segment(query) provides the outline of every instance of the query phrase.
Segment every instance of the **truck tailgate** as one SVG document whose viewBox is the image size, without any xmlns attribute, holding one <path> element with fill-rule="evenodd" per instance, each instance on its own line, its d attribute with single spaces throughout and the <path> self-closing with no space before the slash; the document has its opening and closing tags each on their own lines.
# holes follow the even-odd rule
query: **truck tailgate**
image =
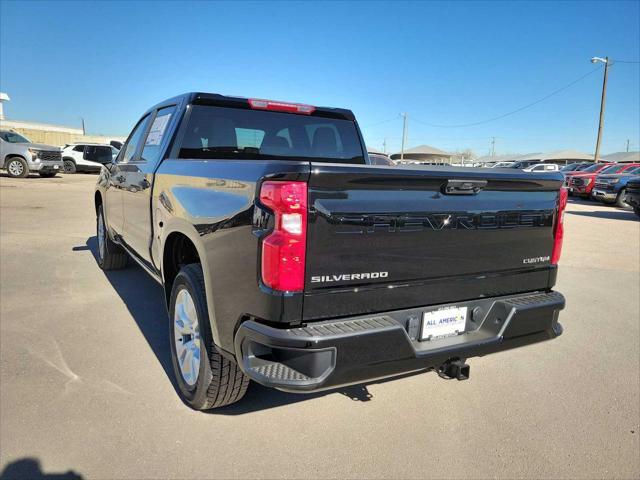
<svg viewBox="0 0 640 480">
<path fill-rule="evenodd" d="M 431 167 L 382 167 L 313 163 L 309 183 L 309 210 L 303 319 L 308 320 L 397 309 L 551 288 L 556 268 L 549 264 L 554 242 L 553 229 L 562 175 L 555 173 L 527 173 L 517 170 Z"/>
</svg>

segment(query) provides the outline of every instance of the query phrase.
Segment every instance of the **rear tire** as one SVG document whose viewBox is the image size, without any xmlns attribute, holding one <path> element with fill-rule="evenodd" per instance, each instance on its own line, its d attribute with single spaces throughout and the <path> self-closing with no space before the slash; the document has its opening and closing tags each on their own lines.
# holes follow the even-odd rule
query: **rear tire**
<svg viewBox="0 0 640 480">
<path fill-rule="evenodd" d="M 39 172 L 39 175 L 44 178 L 51 178 L 55 177 L 57 172 Z"/>
<path fill-rule="evenodd" d="M 22 158 L 18 157 L 14 157 L 9 159 L 6 164 L 5 167 L 9 176 L 13 178 L 26 178 L 29 174 L 29 168 L 27 162 Z"/>
<path fill-rule="evenodd" d="M 628 206 L 624 199 L 626 195 L 626 189 L 622 189 L 619 193 L 616 198 L 615 205 L 618 207 L 623 208 Z"/>
<path fill-rule="evenodd" d="M 200 264 L 190 264 L 182 267 L 173 284 L 170 300 L 170 331 L 172 362 L 179 393 L 184 402 L 195 410 L 207 410 L 221 407 L 237 402 L 245 395 L 250 379 L 245 376 L 237 364 L 222 356 L 217 350 L 212 338 L 208 314 L 203 272 Z"/>
<path fill-rule="evenodd" d="M 102 270 L 108 271 L 121 269 L 127 266 L 128 260 L 128 254 L 118 245 L 109 238 L 104 220 L 104 214 L 102 204 L 98 208 L 96 223 L 96 230 L 98 242 L 98 264 Z"/>
<path fill-rule="evenodd" d="M 69 159 L 64 159 L 64 173 L 71 174 L 73 174 L 77 172 L 77 168 L 75 163 L 73 160 Z"/>
</svg>

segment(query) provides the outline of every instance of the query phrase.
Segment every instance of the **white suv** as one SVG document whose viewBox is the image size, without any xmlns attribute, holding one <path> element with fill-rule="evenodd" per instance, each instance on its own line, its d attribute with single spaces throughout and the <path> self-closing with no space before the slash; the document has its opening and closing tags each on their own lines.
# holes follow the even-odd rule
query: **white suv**
<svg viewBox="0 0 640 480">
<path fill-rule="evenodd" d="M 64 173 L 74 173 L 82 171 L 91 172 L 100 171 L 102 166 L 111 163 L 113 158 L 118 154 L 119 150 L 108 144 L 77 143 L 65 145 L 62 152 L 62 157 L 64 164 Z"/>
<path fill-rule="evenodd" d="M 528 172 L 554 171 L 559 171 L 559 167 L 557 164 L 549 163 L 546 163 L 542 164 L 536 164 L 523 169 L 523 171 Z"/>
</svg>

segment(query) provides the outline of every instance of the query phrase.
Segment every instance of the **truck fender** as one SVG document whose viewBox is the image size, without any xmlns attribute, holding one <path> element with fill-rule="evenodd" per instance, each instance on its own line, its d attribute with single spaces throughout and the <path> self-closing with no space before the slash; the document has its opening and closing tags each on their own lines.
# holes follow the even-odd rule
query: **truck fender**
<svg viewBox="0 0 640 480">
<path fill-rule="evenodd" d="M 177 233 L 181 234 L 187 237 L 195 247 L 204 273 L 205 288 L 206 292 L 207 306 L 212 337 L 216 345 L 220 345 L 214 305 L 214 296 L 210 276 L 213 270 L 206 253 L 200 236 L 194 227 L 185 220 L 180 218 L 172 217 L 163 219 L 163 226 L 161 227 L 159 257 L 155 262 L 160 268 L 163 284 L 166 290 L 165 271 L 163 261 L 167 240 L 172 234 Z M 158 223 L 155 224 L 157 229 Z M 166 307 L 169 308 L 168 302 Z"/>
<path fill-rule="evenodd" d="M 19 158 L 23 160 L 27 161 L 25 157 L 23 155 L 15 154 L 9 154 L 5 155 L 0 164 L 0 168 L 4 169 L 6 164 L 10 159 L 15 158 Z"/>
</svg>

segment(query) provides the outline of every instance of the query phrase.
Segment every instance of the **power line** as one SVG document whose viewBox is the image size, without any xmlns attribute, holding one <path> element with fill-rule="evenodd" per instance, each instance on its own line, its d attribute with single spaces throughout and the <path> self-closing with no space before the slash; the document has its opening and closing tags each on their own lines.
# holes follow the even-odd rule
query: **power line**
<svg viewBox="0 0 640 480">
<path fill-rule="evenodd" d="M 400 117 L 399 116 L 395 116 L 395 117 L 385 120 L 378 122 L 372 124 L 362 125 L 363 128 L 368 128 L 384 124 L 394 120 L 396 120 Z"/>
<path fill-rule="evenodd" d="M 640 61 L 628 61 L 612 59 L 612 64 L 619 63 L 636 64 L 640 63 Z"/>
<path fill-rule="evenodd" d="M 537 100 L 512 111 L 484 120 L 476 122 L 464 124 L 453 124 L 451 125 L 435 124 L 423 121 L 412 117 L 413 120 L 419 123 L 429 126 L 439 128 L 459 128 L 480 125 L 501 119 L 519 112 L 538 104 L 567 89 L 587 77 L 600 70 L 603 66 L 599 66 L 562 87 Z"/>
</svg>

